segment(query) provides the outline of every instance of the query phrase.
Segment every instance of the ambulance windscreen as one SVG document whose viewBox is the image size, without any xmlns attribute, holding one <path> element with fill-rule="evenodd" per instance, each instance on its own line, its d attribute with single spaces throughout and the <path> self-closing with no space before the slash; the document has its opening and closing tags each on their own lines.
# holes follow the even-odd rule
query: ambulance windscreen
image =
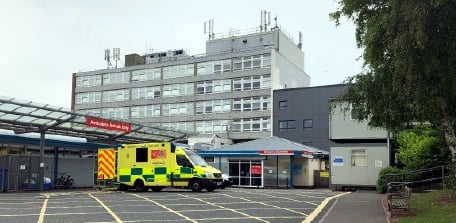
<svg viewBox="0 0 456 223">
<path fill-rule="evenodd" d="M 205 160 L 195 153 L 193 151 L 189 150 L 185 150 L 186 153 L 193 163 L 193 164 L 197 166 L 201 166 L 203 167 L 208 166 L 208 165 Z"/>
</svg>

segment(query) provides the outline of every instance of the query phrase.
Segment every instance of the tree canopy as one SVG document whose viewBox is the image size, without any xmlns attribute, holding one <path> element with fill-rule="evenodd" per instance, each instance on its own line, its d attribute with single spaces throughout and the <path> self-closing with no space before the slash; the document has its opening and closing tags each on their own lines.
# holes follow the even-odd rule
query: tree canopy
<svg viewBox="0 0 456 223">
<path fill-rule="evenodd" d="M 403 129 L 410 121 L 425 122 L 430 122 L 444 133 L 446 142 L 452 151 L 453 161 L 456 145 L 455 130 L 456 98 L 456 0 L 416 0 L 412 1 L 394 0 L 338 0 L 339 8 L 330 15 L 337 25 L 342 17 L 347 17 L 355 23 L 357 47 L 363 48 L 364 71 L 347 79 L 348 89 L 342 99 L 349 101 L 356 108 L 361 111 L 362 117 L 369 117 L 369 125 L 377 127 L 383 127 L 389 130 L 396 130 Z"/>
</svg>

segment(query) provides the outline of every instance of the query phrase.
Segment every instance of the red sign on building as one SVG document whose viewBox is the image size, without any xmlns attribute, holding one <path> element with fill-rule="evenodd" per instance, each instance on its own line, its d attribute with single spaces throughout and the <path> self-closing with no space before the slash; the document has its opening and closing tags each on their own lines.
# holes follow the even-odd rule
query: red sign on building
<svg viewBox="0 0 456 223">
<path fill-rule="evenodd" d="M 98 128 L 103 129 L 116 131 L 120 131 L 130 133 L 132 128 L 131 129 L 131 124 L 120 122 L 111 121 L 107 120 L 93 118 L 91 117 L 87 117 L 86 120 L 86 126 Z"/>
<path fill-rule="evenodd" d="M 294 151 L 292 150 L 260 150 L 259 153 L 259 155 L 294 155 Z"/>
<path fill-rule="evenodd" d="M 251 174 L 256 174 L 261 175 L 262 173 L 261 169 L 261 165 L 252 165 L 251 168 Z"/>
</svg>

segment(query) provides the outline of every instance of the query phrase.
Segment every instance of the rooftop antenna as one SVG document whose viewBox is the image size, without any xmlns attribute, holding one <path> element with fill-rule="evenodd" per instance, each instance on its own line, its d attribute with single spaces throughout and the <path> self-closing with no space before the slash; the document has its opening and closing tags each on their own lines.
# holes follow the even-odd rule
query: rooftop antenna
<svg viewBox="0 0 456 223">
<path fill-rule="evenodd" d="M 277 14 L 274 19 L 275 23 L 274 29 L 277 29 L 278 27 L 278 21 Z"/>
<path fill-rule="evenodd" d="M 107 69 L 112 68 L 111 57 L 110 53 L 110 49 L 105 49 L 105 58 L 104 58 L 107 63 Z"/>
<path fill-rule="evenodd" d="M 263 11 L 261 11 L 260 16 L 260 32 L 267 31 L 267 26 L 271 24 L 270 20 L 271 14 L 272 13 L 265 10 Z"/>
<path fill-rule="evenodd" d="M 210 20 L 204 22 L 204 34 L 208 34 L 208 39 L 210 40 L 214 39 L 215 36 L 214 31 L 214 19 L 210 19 Z"/>
<path fill-rule="evenodd" d="M 117 63 L 120 59 L 120 48 L 113 48 L 113 58 L 115 61 L 115 67 L 117 70 Z"/>
<path fill-rule="evenodd" d="M 302 34 L 300 30 L 299 33 L 299 43 L 297 45 L 299 49 L 302 49 Z"/>
</svg>

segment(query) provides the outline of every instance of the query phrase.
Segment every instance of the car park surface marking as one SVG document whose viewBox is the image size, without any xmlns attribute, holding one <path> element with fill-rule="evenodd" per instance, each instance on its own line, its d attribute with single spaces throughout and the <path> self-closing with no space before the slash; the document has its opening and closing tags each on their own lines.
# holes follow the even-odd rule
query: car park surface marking
<svg viewBox="0 0 456 223">
<path fill-rule="evenodd" d="M 46 211 L 47 204 L 50 196 L 48 195 L 46 195 L 41 209 L 38 221 L 38 223 L 43 223 L 45 211 Z"/>
<path fill-rule="evenodd" d="M 265 196 L 277 199 L 282 199 L 291 201 L 296 202 L 304 202 L 312 205 L 317 206 L 318 204 L 312 202 L 299 200 L 294 199 L 285 197 L 280 197 L 272 195 L 259 193 L 250 192 L 250 194 L 261 195 L 261 196 Z"/>
<path fill-rule="evenodd" d="M 329 197 L 325 198 L 321 204 L 301 223 L 311 223 L 318 215 L 328 203 L 329 201 L 338 197 L 346 195 L 352 193 L 350 192 L 347 192 L 339 194 Z"/>
<path fill-rule="evenodd" d="M 107 206 L 98 198 L 93 195 L 94 194 L 88 193 L 88 195 L 97 201 L 116 221 L 118 223 L 123 223 L 123 222 L 111 209 Z"/>
<path fill-rule="evenodd" d="M 174 210 L 164 205 L 150 199 L 146 197 L 140 196 L 137 194 L 132 194 L 132 195 L 150 202 L 155 204 L 171 212 L 188 220 L 194 223 L 196 223 L 198 222 L 182 214 L 181 213 Z"/>
<path fill-rule="evenodd" d="M 221 206 L 211 202 L 203 200 L 203 199 L 193 197 L 187 196 L 189 195 L 179 194 L 182 196 L 188 198 L 194 199 L 208 204 L 211 205 L 221 208 L 223 210 L 227 210 L 243 215 L 247 217 L 247 219 L 252 219 L 252 218 L 263 222 L 267 222 L 268 223 L 268 221 L 266 221 L 258 217 L 252 216 L 234 209 Z M 215 218 L 218 219 L 220 218 Z M 228 218 L 231 219 L 233 218 Z M 222 195 L 224 195 L 223 193 Z M 212 217 L 211 219 L 213 219 Z"/>
</svg>

